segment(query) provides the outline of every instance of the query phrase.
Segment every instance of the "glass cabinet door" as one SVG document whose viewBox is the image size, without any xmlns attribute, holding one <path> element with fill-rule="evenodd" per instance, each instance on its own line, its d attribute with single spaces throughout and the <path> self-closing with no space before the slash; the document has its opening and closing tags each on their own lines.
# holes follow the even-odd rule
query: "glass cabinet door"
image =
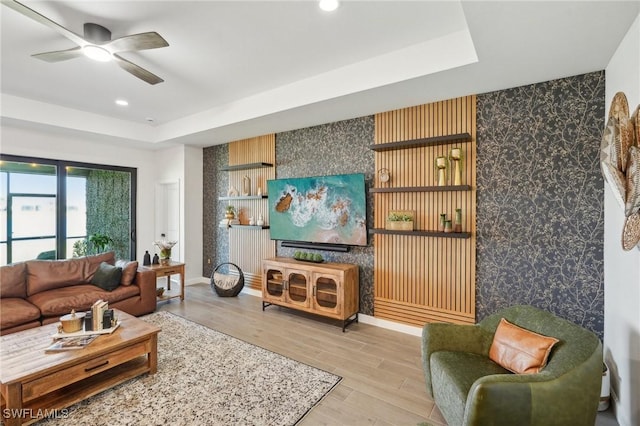
<svg viewBox="0 0 640 426">
<path fill-rule="evenodd" d="M 306 275 L 300 272 L 289 272 L 287 281 L 288 301 L 306 306 L 309 306 L 307 287 L 308 279 Z"/>
<path fill-rule="evenodd" d="M 275 269 L 267 269 L 266 274 L 266 285 L 265 290 L 268 296 L 278 299 L 284 299 L 284 289 L 285 285 L 283 272 L 279 270 Z"/>
<path fill-rule="evenodd" d="M 337 279 L 327 276 L 321 276 L 319 275 L 315 277 L 314 296 L 314 304 L 316 309 L 332 312 L 337 312 L 338 307 L 337 286 Z"/>
</svg>

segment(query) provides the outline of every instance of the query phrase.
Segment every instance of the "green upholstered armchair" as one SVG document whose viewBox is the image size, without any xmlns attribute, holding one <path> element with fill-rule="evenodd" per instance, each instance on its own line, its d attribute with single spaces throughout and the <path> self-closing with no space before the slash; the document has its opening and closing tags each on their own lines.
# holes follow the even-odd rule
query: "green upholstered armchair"
<svg viewBox="0 0 640 426">
<path fill-rule="evenodd" d="M 599 401 L 602 376 L 602 346 L 598 337 L 590 331 L 550 313 L 530 306 L 514 306 L 498 312 L 484 319 L 475 325 L 461 325 L 438 323 L 426 324 L 423 329 L 422 359 L 427 388 L 444 417 L 450 426 L 475 425 L 545 425 L 594 425 Z M 561 340 L 551 350 L 547 366 L 537 374 L 513 374 L 489 359 L 489 351 L 495 331 L 502 317 L 523 328 Z"/>
</svg>

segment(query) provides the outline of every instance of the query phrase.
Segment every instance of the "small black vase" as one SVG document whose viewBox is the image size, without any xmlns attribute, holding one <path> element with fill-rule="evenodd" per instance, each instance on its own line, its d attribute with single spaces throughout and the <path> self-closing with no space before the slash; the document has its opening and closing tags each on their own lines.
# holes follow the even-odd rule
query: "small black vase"
<svg viewBox="0 0 640 426">
<path fill-rule="evenodd" d="M 143 259 L 143 266 L 149 266 L 151 263 L 151 259 L 150 255 L 148 251 L 145 251 L 145 253 Z"/>
<path fill-rule="evenodd" d="M 156 252 L 156 255 L 155 253 L 153 259 L 152 263 L 155 264 L 159 264 L 159 257 Z"/>
</svg>

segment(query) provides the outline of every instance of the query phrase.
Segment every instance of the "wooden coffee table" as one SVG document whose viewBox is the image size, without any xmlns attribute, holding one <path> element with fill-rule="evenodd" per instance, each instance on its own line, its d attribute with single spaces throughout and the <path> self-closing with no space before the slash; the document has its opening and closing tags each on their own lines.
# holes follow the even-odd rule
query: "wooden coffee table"
<svg viewBox="0 0 640 426">
<path fill-rule="evenodd" d="M 57 332 L 59 322 L 7 335 L 0 337 L 0 370 L 1 416 L 6 426 L 32 423 L 45 417 L 65 416 L 66 411 L 62 409 L 144 373 L 154 374 L 157 370 L 157 335 L 161 330 L 157 327 L 123 312 L 115 310 L 121 325 L 111 334 L 100 336 L 84 349 L 45 354 L 45 350 L 52 342 L 52 335 Z"/>
</svg>

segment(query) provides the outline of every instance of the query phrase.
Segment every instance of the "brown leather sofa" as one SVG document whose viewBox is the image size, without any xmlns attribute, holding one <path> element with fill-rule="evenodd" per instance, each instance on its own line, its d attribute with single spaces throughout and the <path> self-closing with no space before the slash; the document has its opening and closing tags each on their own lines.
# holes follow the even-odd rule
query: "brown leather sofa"
<svg viewBox="0 0 640 426">
<path fill-rule="evenodd" d="M 0 335 L 11 333 L 58 321 L 60 316 L 67 314 L 73 309 L 80 311 L 88 310 L 94 302 L 100 299 L 107 301 L 110 308 L 115 308 L 136 316 L 153 312 L 156 308 L 156 273 L 149 270 L 137 269 L 137 265 L 129 265 L 130 274 L 135 274 L 127 280 L 131 284 L 125 285 L 125 273 L 120 285 L 110 292 L 90 283 L 103 262 L 115 265 L 115 255 L 112 251 L 98 255 L 64 260 L 31 260 L 0 267 Z"/>
</svg>

